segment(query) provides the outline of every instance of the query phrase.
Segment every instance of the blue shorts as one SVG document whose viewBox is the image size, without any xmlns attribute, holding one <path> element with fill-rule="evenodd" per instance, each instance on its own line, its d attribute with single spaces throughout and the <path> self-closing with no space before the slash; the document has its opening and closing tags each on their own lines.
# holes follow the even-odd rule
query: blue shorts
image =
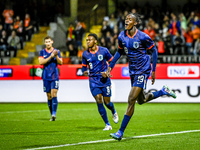
<svg viewBox="0 0 200 150">
<path fill-rule="evenodd" d="M 104 87 L 90 87 L 90 90 L 93 96 L 94 97 L 99 94 L 102 94 L 103 97 L 111 97 L 111 86 L 108 86 Z"/>
<path fill-rule="evenodd" d="M 147 89 L 146 88 L 147 81 L 149 77 L 149 74 L 144 74 L 140 75 L 132 75 L 130 76 L 131 82 L 131 86 L 133 87 L 134 86 L 139 87 L 143 89 Z"/>
<path fill-rule="evenodd" d="M 51 92 L 51 89 L 59 89 L 59 80 L 55 80 L 51 81 L 47 80 L 43 80 L 43 84 L 44 92 L 48 93 Z"/>
</svg>

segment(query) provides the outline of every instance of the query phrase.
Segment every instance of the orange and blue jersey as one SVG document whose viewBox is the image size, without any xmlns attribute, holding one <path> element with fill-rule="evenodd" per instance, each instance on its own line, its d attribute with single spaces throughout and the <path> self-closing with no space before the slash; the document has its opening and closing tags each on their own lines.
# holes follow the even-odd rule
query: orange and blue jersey
<svg viewBox="0 0 200 150">
<path fill-rule="evenodd" d="M 50 59 L 48 63 L 47 61 L 47 63 L 43 65 L 43 69 L 42 78 L 43 80 L 47 80 L 51 81 L 55 80 L 59 80 L 59 72 L 57 66 L 58 63 L 57 62 L 56 58 L 54 57 Z M 57 50 L 53 48 L 52 51 L 47 51 L 46 47 L 45 49 L 41 50 L 39 54 L 39 57 L 43 57 L 45 59 L 49 57 L 54 50 Z M 59 50 L 58 53 L 58 57 L 61 58 L 61 54 Z"/>
<path fill-rule="evenodd" d="M 155 44 L 153 40 L 145 33 L 137 29 L 134 35 L 131 38 L 130 34 L 129 36 L 126 30 L 121 32 L 118 37 L 118 45 L 119 49 L 118 52 L 121 53 L 123 52 L 119 52 L 124 50 L 129 62 L 129 71 L 130 75 L 145 74 L 149 74 L 151 71 L 151 58 L 148 52 L 147 51 L 152 49 L 153 48 Z M 113 67 L 111 63 L 111 68 Z M 157 58 L 156 59 L 157 61 Z"/>
<path fill-rule="evenodd" d="M 99 46 L 97 46 L 97 51 L 95 53 L 93 52 L 89 49 L 83 52 L 82 59 L 83 72 L 86 71 L 87 66 L 89 66 L 89 80 L 91 85 L 92 83 L 92 87 L 104 87 L 110 85 L 111 85 L 110 78 L 107 78 L 103 79 L 101 72 L 106 72 L 108 67 L 107 61 L 111 62 L 110 61 L 114 58 L 113 57 L 110 53 L 107 48 Z"/>
</svg>

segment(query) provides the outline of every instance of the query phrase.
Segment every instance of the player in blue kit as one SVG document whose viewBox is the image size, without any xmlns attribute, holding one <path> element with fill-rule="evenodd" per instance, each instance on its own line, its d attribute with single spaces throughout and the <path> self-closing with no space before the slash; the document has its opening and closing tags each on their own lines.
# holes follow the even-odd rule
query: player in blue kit
<svg viewBox="0 0 200 150">
<path fill-rule="evenodd" d="M 167 95 L 176 98 L 176 96 L 174 92 L 170 90 L 167 86 L 162 86 L 164 87 L 160 90 L 156 92 L 149 93 L 145 96 L 143 90 L 146 89 L 146 84 L 149 77 L 151 73 L 151 77 L 152 83 L 153 85 L 155 81 L 155 73 L 157 61 L 157 50 L 154 43 L 150 37 L 146 34 L 137 29 L 136 26 L 140 21 L 140 16 L 137 14 L 133 14 L 131 13 L 126 16 L 125 23 L 125 30 L 120 33 L 118 37 L 118 46 L 119 48 L 110 64 L 106 73 L 106 76 L 109 77 L 111 76 L 110 73 L 116 62 L 120 57 L 124 51 L 128 59 L 129 63 L 129 70 L 131 82 L 131 86 L 132 86 L 128 99 L 128 106 L 119 130 L 115 133 L 111 133 L 110 136 L 114 138 L 114 139 L 121 140 L 123 136 L 124 131 L 132 116 L 133 115 L 136 101 L 140 104 L 142 104 L 154 99 L 163 95 Z M 152 53 L 153 60 L 152 73 L 151 70 L 151 58 L 149 54 L 146 52 Z"/>
<path fill-rule="evenodd" d="M 44 91 L 45 92 L 47 93 L 48 103 L 49 109 L 51 114 L 51 118 L 50 121 L 55 121 L 56 117 L 57 107 L 58 105 L 57 94 L 59 87 L 59 74 L 57 66 L 57 64 L 62 64 L 62 60 L 60 51 L 54 48 L 53 49 L 52 43 L 53 45 L 53 39 L 49 36 L 48 36 L 44 38 L 44 43 L 46 46 L 46 48 L 40 51 L 39 56 L 39 61 L 40 65 L 43 65 L 43 71 L 42 75 Z"/>
<path fill-rule="evenodd" d="M 90 33 L 87 38 L 86 41 L 87 41 L 88 49 L 87 50 L 83 52 L 82 59 L 82 66 L 83 75 L 87 77 L 88 76 L 89 76 L 89 80 L 90 90 L 92 94 L 96 101 L 98 108 L 98 110 L 102 118 L 106 125 L 104 129 L 102 130 L 112 130 L 112 128 L 108 120 L 106 110 L 104 107 L 103 102 L 107 108 L 111 110 L 113 117 L 113 121 L 117 124 L 119 120 L 118 115 L 116 111 L 112 102 L 110 102 L 111 92 L 111 83 L 110 78 L 106 77 L 106 71 L 108 67 L 107 61 L 111 62 L 110 61 L 114 58 L 113 57 L 110 53 L 107 48 L 103 47 L 97 45 L 97 35 L 92 33 Z M 87 70 L 87 66 L 89 66 L 89 73 Z"/>
</svg>

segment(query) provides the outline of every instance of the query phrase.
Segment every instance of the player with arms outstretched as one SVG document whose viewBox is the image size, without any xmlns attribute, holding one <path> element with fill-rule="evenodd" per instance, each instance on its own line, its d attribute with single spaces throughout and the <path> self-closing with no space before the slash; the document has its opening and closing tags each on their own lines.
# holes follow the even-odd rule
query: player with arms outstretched
<svg viewBox="0 0 200 150">
<path fill-rule="evenodd" d="M 40 65 L 43 65 L 43 71 L 42 75 L 44 91 L 45 92 L 47 93 L 48 103 L 49 109 L 51 114 L 51 118 L 50 121 L 55 121 L 56 117 L 57 108 L 58 104 L 57 98 L 57 94 L 59 87 L 59 74 L 57 66 L 57 64 L 62 64 L 62 60 L 60 51 L 54 48 L 52 44 L 53 44 L 53 39 L 49 36 L 48 36 L 44 38 L 44 43 L 46 46 L 46 48 L 40 51 L 39 56 L 39 61 Z"/>
<path fill-rule="evenodd" d="M 107 108 L 111 110 L 113 117 L 113 121 L 117 124 L 119 119 L 117 113 L 112 102 L 110 102 L 111 92 L 111 83 L 110 78 L 106 77 L 105 71 L 106 71 L 108 66 L 107 61 L 111 61 L 113 57 L 110 53 L 107 48 L 103 47 L 97 45 L 97 35 L 92 33 L 90 33 L 87 38 L 86 41 L 87 41 L 88 49 L 87 50 L 83 52 L 82 59 L 82 67 L 83 75 L 87 77 L 88 76 L 89 76 L 89 80 L 90 90 L 92 94 L 96 101 L 98 108 L 98 110 L 102 118 L 106 125 L 104 129 L 102 130 L 111 130 L 112 128 L 108 120 L 107 115 L 106 109 L 104 108 L 103 101 Z M 89 67 L 89 73 L 87 70 L 87 64 Z"/>
<path fill-rule="evenodd" d="M 174 92 L 170 90 L 167 86 L 162 86 L 164 87 L 160 90 L 156 92 L 149 93 L 145 96 L 143 90 L 146 89 L 146 84 L 149 77 L 151 73 L 151 77 L 152 83 L 153 85 L 155 81 L 155 73 L 157 61 L 157 50 L 154 43 L 150 37 L 148 35 L 141 31 L 136 28 L 136 26 L 140 21 L 140 16 L 137 14 L 133 14 L 131 13 L 126 16 L 125 23 L 125 30 L 120 33 L 118 37 L 118 46 L 119 48 L 110 64 L 106 73 L 107 77 L 111 77 L 110 73 L 116 62 L 120 57 L 122 55 L 123 51 L 125 52 L 129 62 L 129 70 L 131 82 L 131 86 L 132 86 L 128 99 L 128 106 L 122 122 L 121 124 L 121 128 L 116 133 L 112 133 L 109 135 L 115 139 L 120 140 L 121 140 L 123 136 L 124 131 L 134 112 L 135 105 L 136 101 L 140 104 L 142 104 L 154 99 L 163 95 L 167 95 L 176 98 L 176 96 Z M 152 55 L 153 59 L 153 63 L 152 72 L 151 71 L 151 59 L 150 55 L 147 54 L 148 50 Z"/>
</svg>

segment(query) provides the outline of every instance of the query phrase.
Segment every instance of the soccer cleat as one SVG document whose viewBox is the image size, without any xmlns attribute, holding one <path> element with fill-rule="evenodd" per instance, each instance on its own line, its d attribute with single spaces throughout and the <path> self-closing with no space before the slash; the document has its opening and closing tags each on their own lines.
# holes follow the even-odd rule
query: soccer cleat
<svg viewBox="0 0 200 150">
<path fill-rule="evenodd" d="M 171 90 L 170 90 L 168 86 L 164 85 L 162 89 L 161 89 L 165 96 L 166 95 L 171 96 L 171 97 L 176 98 L 176 94 Z"/>
<path fill-rule="evenodd" d="M 106 125 L 104 129 L 103 130 L 103 131 L 112 130 L 112 129 L 111 125 Z"/>
<path fill-rule="evenodd" d="M 119 131 L 115 133 L 111 133 L 110 136 L 111 137 L 119 141 L 121 140 L 123 136 L 123 132 Z"/>
<path fill-rule="evenodd" d="M 118 123 L 119 119 L 117 112 L 116 111 L 113 115 L 113 119 L 114 123 Z"/>
<path fill-rule="evenodd" d="M 56 116 L 52 115 L 52 119 L 51 117 L 50 121 L 55 121 L 56 120 Z"/>
</svg>

